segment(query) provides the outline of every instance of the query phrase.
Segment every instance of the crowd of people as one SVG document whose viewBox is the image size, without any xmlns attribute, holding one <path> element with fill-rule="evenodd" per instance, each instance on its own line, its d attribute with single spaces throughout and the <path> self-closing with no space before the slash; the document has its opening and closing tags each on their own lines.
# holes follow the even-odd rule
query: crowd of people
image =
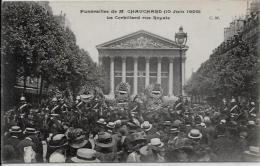
<svg viewBox="0 0 260 166">
<path fill-rule="evenodd" d="M 76 97 L 76 101 L 72 105 L 68 105 L 62 97 L 54 97 L 47 103 L 39 107 L 35 107 L 26 102 L 25 97 L 21 97 L 19 106 L 16 108 L 5 113 L 4 117 L 3 132 L 2 157 L 4 163 L 54 163 L 65 162 L 72 163 L 99 162 L 205 162 L 232 161 L 259 161 L 259 155 L 258 132 L 260 125 L 260 121 L 258 117 L 258 109 L 255 102 L 251 101 L 241 104 L 234 97 L 231 101 L 223 100 L 223 104 L 217 107 L 213 107 L 205 104 L 191 104 L 186 101 L 184 101 L 181 95 L 174 104 L 165 106 L 152 110 L 147 109 L 144 101 L 136 96 L 132 101 L 121 103 L 111 104 L 102 96 L 87 94 L 83 94 Z"/>
</svg>

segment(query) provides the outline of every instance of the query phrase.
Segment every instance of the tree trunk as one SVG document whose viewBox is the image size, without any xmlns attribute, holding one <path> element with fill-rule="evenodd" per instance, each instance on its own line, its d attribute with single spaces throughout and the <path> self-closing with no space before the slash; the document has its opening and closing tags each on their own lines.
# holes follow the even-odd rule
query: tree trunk
<svg viewBox="0 0 260 166">
<path fill-rule="evenodd" d="M 42 93 L 43 89 L 43 79 L 40 75 L 40 91 L 38 101 L 39 104 L 41 104 Z"/>
<path fill-rule="evenodd" d="M 26 90 L 26 78 L 28 77 L 24 76 L 23 79 L 24 86 L 23 89 L 23 94 L 25 94 Z"/>
</svg>

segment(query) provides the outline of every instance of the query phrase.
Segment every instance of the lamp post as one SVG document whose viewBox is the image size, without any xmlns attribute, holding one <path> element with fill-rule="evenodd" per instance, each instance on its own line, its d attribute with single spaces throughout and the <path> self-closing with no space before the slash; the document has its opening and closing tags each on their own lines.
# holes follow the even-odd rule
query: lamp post
<svg viewBox="0 0 260 166">
<path fill-rule="evenodd" d="M 184 27 L 180 26 L 179 31 L 178 33 L 175 33 L 175 41 L 178 45 L 180 49 L 180 95 L 182 95 L 182 48 L 185 47 L 187 40 L 187 33 L 185 33 L 183 32 L 183 28 Z"/>
</svg>

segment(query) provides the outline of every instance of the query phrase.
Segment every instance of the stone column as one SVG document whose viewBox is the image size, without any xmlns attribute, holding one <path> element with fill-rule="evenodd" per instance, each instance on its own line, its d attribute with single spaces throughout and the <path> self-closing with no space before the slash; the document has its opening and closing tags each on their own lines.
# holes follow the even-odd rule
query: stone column
<svg viewBox="0 0 260 166">
<path fill-rule="evenodd" d="M 145 57 L 146 62 L 145 71 L 146 75 L 145 73 L 145 87 L 149 86 L 150 82 L 149 84 L 150 74 L 150 61 L 149 63 L 150 57 Z"/>
<path fill-rule="evenodd" d="M 100 55 L 98 58 L 98 62 L 99 66 L 102 66 L 102 57 Z"/>
<path fill-rule="evenodd" d="M 114 96 L 114 57 L 110 57 L 110 95 L 113 96 Z"/>
<path fill-rule="evenodd" d="M 173 59 L 171 56 L 169 59 L 169 83 L 168 87 L 169 91 L 169 95 L 172 96 L 173 94 Z"/>
<path fill-rule="evenodd" d="M 126 57 L 122 57 L 122 82 L 126 82 Z"/>
<path fill-rule="evenodd" d="M 157 83 L 160 84 L 161 84 L 161 59 L 163 58 L 159 57 L 158 56 L 157 63 Z"/>
<path fill-rule="evenodd" d="M 134 89 L 133 87 L 134 91 L 134 95 L 138 94 L 137 93 L 137 89 L 138 79 L 138 57 L 134 57 Z"/>
</svg>

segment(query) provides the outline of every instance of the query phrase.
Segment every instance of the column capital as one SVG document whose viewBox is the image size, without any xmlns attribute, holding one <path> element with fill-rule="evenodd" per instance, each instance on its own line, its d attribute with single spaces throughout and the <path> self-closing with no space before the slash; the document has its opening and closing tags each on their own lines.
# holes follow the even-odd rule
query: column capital
<svg viewBox="0 0 260 166">
<path fill-rule="evenodd" d="M 157 57 L 158 62 L 161 62 L 162 61 L 162 57 Z"/>
<path fill-rule="evenodd" d="M 177 58 L 173 57 L 168 57 L 169 62 L 173 63 L 173 61 Z"/>
<path fill-rule="evenodd" d="M 150 60 L 150 56 L 145 56 L 146 63 L 147 62 L 151 61 Z"/>
<path fill-rule="evenodd" d="M 134 56 L 133 58 L 136 62 L 137 61 L 139 57 L 138 56 Z"/>
<path fill-rule="evenodd" d="M 185 62 L 186 61 L 186 57 L 184 55 L 182 58 L 182 62 Z"/>
<path fill-rule="evenodd" d="M 115 59 L 115 56 L 109 56 L 110 59 L 113 60 Z"/>
<path fill-rule="evenodd" d="M 125 61 L 127 57 L 125 56 L 121 56 L 121 59 Z"/>
</svg>

